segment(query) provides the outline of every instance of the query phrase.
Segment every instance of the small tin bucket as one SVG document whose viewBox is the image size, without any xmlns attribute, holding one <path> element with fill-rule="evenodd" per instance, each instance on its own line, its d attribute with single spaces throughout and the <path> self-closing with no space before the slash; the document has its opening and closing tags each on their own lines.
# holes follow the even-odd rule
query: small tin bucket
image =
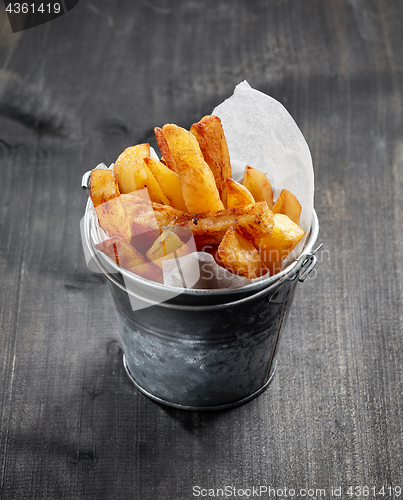
<svg viewBox="0 0 403 500">
<path fill-rule="evenodd" d="M 268 279 L 237 289 L 211 290 L 185 289 L 169 287 L 145 280 L 116 266 L 110 259 L 109 265 L 95 250 L 91 235 L 91 217 L 89 213 L 90 200 L 83 221 L 83 241 L 84 249 L 107 279 L 116 311 L 124 355 L 123 360 L 126 371 L 133 384 L 143 393 L 155 401 L 176 408 L 191 410 L 218 410 L 238 406 L 250 400 L 259 394 L 268 386 L 275 372 L 275 358 L 281 333 L 290 309 L 298 282 L 303 282 L 316 264 L 314 247 L 319 231 L 318 219 L 314 211 L 310 233 L 301 256 L 279 273 Z M 172 291 L 172 298 L 159 303 L 154 297 Z M 133 311 L 133 299 L 144 304 Z M 129 281 L 137 285 L 136 291 L 124 285 Z"/>
</svg>

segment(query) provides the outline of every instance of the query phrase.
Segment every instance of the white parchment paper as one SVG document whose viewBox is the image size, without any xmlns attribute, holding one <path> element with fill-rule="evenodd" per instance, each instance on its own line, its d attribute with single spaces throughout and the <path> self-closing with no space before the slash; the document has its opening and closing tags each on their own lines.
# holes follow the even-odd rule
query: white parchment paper
<svg viewBox="0 0 403 500">
<path fill-rule="evenodd" d="M 238 181 L 242 180 L 244 174 L 245 166 L 249 165 L 265 173 L 272 185 L 274 200 L 278 197 L 282 189 L 286 189 L 296 196 L 302 207 L 300 226 L 307 234 L 310 227 L 312 218 L 314 191 L 314 178 L 312 160 L 309 148 L 300 130 L 292 117 L 281 103 L 269 96 L 251 87 L 245 80 L 236 87 L 233 95 L 214 109 L 212 114 L 218 116 L 221 120 L 229 149 L 233 178 Z"/>
</svg>

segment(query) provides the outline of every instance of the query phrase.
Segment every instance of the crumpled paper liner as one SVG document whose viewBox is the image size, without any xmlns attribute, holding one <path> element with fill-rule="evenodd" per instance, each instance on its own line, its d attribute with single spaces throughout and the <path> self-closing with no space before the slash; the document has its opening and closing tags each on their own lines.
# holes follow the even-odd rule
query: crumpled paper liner
<svg viewBox="0 0 403 500">
<path fill-rule="evenodd" d="M 204 289 L 218 289 L 239 288 L 255 281 L 262 279 L 252 280 L 237 275 L 228 271 L 217 264 L 212 256 L 205 252 L 196 252 L 187 255 L 176 260 L 173 259 L 163 262 L 163 268 L 164 282 L 166 285 L 183 288 Z"/>
<path fill-rule="evenodd" d="M 237 181 L 241 181 L 244 174 L 245 166 L 249 165 L 266 174 L 272 186 L 274 201 L 280 195 L 281 189 L 286 189 L 296 196 L 302 207 L 301 217 L 299 225 L 307 234 L 311 224 L 313 209 L 314 187 L 314 178 L 312 160 L 308 145 L 294 120 L 282 104 L 271 97 L 250 87 L 245 80 L 236 87 L 233 95 L 215 108 L 212 114 L 218 116 L 221 120 L 229 149 L 233 178 Z"/>
<path fill-rule="evenodd" d="M 301 132 L 293 119 L 284 106 L 270 96 L 254 89 L 245 81 L 236 87 L 233 95 L 214 109 L 212 113 L 221 119 L 228 146 L 232 169 L 232 177 L 240 183 L 247 164 L 266 174 L 272 186 L 275 201 L 283 188 L 295 195 L 302 207 L 300 227 L 307 233 L 291 254 L 283 261 L 283 268 L 300 256 L 309 233 L 313 213 L 314 179 L 312 160 L 308 146 Z M 232 273 L 218 265 L 209 253 L 199 252 L 163 262 L 164 284 L 172 287 L 200 289 L 226 289 L 239 288 L 252 283 L 268 279 L 269 275 L 251 280 Z M 159 157 L 151 147 L 151 155 L 159 160 Z M 100 242 L 106 235 L 100 230 Z M 103 164 L 97 168 L 106 168 Z"/>
</svg>

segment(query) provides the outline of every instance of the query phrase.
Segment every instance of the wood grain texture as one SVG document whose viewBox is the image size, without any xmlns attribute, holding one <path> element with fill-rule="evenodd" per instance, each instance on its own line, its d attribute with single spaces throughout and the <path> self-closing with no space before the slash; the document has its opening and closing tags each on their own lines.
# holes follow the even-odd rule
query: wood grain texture
<svg viewBox="0 0 403 500">
<path fill-rule="evenodd" d="M 0 151 L 1 176 L 0 219 L 0 499 L 190 499 L 193 485 L 210 488 L 270 485 L 276 488 L 327 488 L 334 486 L 403 486 L 403 399 L 403 309 L 402 304 L 403 122 L 403 3 L 383 0 L 339 0 L 183 1 L 153 0 L 92 3 L 82 0 L 71 12 L 46 25 L 13 35 L 2 5 L 0 9 Z M 316 192 L 315 203 L 325 244 L 315 275 L 299 287 L 279 353 L 277 372 L 269 389 L 251 403 L 230 411 L 214 413 L 181 412 L 154 404 L 134 389 L 124 372 L 113 307 L 103 278 L 86 270 L 78 229 L 87 197 L 80 189 L 81 174 L 102 161 L 109 164 L 129 145 L 147 141 L 154 145 L 153 128 L 168 122 L 187 127 L 209 112 L 242 80 L 280 100 L 294 117 L 310 145 L 315 167 Z"/>
</svg>

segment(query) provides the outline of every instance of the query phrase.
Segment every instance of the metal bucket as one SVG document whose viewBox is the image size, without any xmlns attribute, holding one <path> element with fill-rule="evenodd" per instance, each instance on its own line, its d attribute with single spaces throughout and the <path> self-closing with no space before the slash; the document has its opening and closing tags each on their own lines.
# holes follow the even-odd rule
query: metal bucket
<svg viewBox="0 0 403 500">
<path fill-rule="evenodd" d="M 84 218 L 83 245 L 101 272 L 106 276 L 116 311 L 124 353 L 123 362 L 128 375 L 136 387 L 147 396 L 160 403 L 178 408 L 192 410 L 216 410 L 238 406 L 258 395 L 268 386 L 275 372 L 275 359 L 281 332 L 293 300 L 297 283 L 304 280 L 316 264 L 314 247 L 319 231 L 318 219 L 314 211 L 310 233 L 301 256 L 281 272 L 271 278 L 236 289 L 211 290 L 184 289 L 169 287 L 174 297 L 164 302 L 156 302 L 155 294 L 167 292 L 167 287 L 141 278 L 116 266 L 112 270 L 96 252 L 91 237 L 91 222 L 87 206 L 86 214 Z M 134 311 L 131 302 L 144 302 L 144 306 Z M 136 291 L 125 286 L 128 280 L 137 285 Z"/>
</svg>

